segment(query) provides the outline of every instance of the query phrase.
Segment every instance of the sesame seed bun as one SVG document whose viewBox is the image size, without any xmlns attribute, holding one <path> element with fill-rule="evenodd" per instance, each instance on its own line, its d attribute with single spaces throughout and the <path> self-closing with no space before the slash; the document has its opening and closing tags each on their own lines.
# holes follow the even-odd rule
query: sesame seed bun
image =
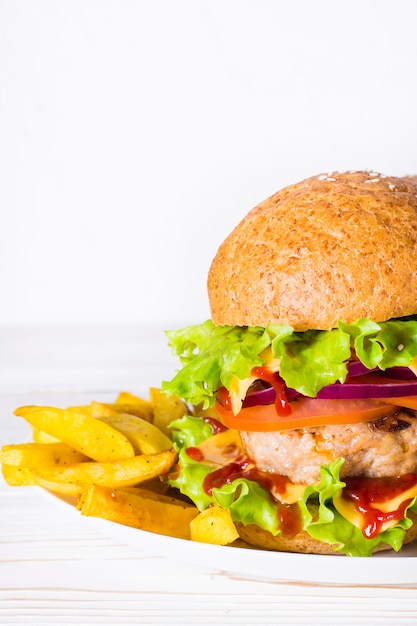
<svg viewBox="0 0 417 626">
<path fill-rule="evenodd" d="M 374 172 L 358 171 L 352 172 L 321 174 L 281 190 L 251 210 L 220 246 L 209 270 L 208 289 L 212 318 L 216 325 L 265 326 L 269 323 L 288 323 L 297 331 L 335 328 L 339 320 L 351 322 L 366 316 L 377 322 L 417 313 L 417 177 L 388 177 Z"/>
<path fill-rule="evenodd" d="M 408 175 L 403 177 L 403 180 L 411 182 L 415 184 L 417 184 L 417 175 Z"/>
</svg>

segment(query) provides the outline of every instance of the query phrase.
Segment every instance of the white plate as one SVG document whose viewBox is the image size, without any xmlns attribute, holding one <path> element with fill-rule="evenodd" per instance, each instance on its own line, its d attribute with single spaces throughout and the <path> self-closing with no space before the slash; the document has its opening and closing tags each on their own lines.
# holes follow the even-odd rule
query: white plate
<svg viewBox="0 0 417 626">
<path fill-rule="evenodd" d="M 103 535 L 125 545 L 138 548 L 151 555 L 168 558 L 185 563 L 235 574 L 249 579 L 343 585 L 417 585 L 417 542 L 402 549 L 399 554 L 391 552 L 377 554 L 371 557 L 347 557 L 343 555 L 310 555 L 276 552 L 229 546 L 225 547 L 182 540 L 136 529 L 100 519 L 88 517 L 82 519 Z M 78 511 L 66 501 L 65 504 L 79 517 Z M 49 493 L 55 502 L 62 502 L 61 498 Z"/>
</svg>

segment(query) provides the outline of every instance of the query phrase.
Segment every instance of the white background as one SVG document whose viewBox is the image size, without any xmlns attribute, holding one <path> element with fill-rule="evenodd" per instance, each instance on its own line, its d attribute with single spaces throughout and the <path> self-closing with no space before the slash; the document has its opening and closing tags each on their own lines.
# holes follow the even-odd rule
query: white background
<svg viewBox="0 0 417 626">
<path fill-rule="evenodd" d="M 417 4 L 412 0 L 289 1 L 257 0 L 150 0 L 124 1 L 0 0 L 0 324 L 166 323 L 171 328 L 181 323 L 198 322 L 209 316 L 205 282 L 209 264 L 223 238 L 253 206 L 283 186 L 322 171 L 367 168 L 394 175 L 417 174 Z"/>
</svg>

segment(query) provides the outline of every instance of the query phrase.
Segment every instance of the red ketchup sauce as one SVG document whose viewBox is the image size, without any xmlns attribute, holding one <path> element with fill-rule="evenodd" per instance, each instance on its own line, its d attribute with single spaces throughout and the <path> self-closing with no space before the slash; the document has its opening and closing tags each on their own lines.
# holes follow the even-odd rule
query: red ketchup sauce
<svg viewBox="0 0 417 626">
<path fill-rule="evenodd" d="M 406 474 L 396 478 L 367 478 L 353 477 L 344 479 L 346 486 L 343 490 L 342 495 L 344 499 L 354 503 L 356 511 L 360 513 L 363 517 L 364 521 L 362 532 L 366 538 L 371 539 L 379 534 L 384 523 L 395 520 L 400 521 L 404 516 L 405 510 L 410 503 L 411 499 L 404 501 L 397 510 L 385 513 L 374 507 L 375 503 L 380 503 L 388 501 L 417 484 L 417 474 Z"/>
<path fill-rule="evenodd" d="M 187 455 L 193 460 L 197 462 L 201 462 L 204 460 L 204 456 L 200 449 L 196 447 L 188 447 L 186 450 Z"/>
<path fill-rule="evenodd" d="M 218 434 L 218 433 L 226 431 L 228 429 L 217 419 L 212 417 L 206 416 L 202 418 L 204 422 L 209 424 L 212 428 L 213 434 Z"/>
<path fill-rule="evenodd" d="M 215 418 L 208 416 L 202 418 L 204 422 L 210 425 L 214 435 L 218 434 L 227 430 L 227 429 L 220 421 Z M 204 455 L 198 447 L 188 447 L 186 451 L 188 456 L 195 461 L 200 462 L 204 460 Z"/>
<path fill-rule="evenodd" d="M 232 404 L 230 395 L 228 390 L 224 387 L 220 387 L 217 392 L 218 398 L 223 407 L 228 410 L 232 410 Z"/>
<path fill-rule="evenodd" d="M 289 537 L 295 536 L 301 529 L 301 520 L 297 510 L 293 506 L 281 504 L 273 498 L 271 491 L 273 489 L 276 493 L 285 492 L 287 481 L 286 477 L 259 471 L 255 466 L 252 460 L 245 456 L 237 458 L 232 462 L 224 466 L 209 473 L 204 480 L 203 487 L 204 491 L 211 496 L 213 488 L 220 488 L 226 484 L 230 484 L 235 480 L 239 478 L 244 478 L 256 482 L 270 493 L 272 498 L 276 503 L 278 507 L 278 519 L 279 527 L 284 536 Z M 189 454 L 189 448 L 186 453 Z"/>
<path fill-rule="evenodd" d="M 292 410 L 288 401 L 285 384 L 276 372 L 272 372 L 265 367 L 261 366 L 259 367 L 254 367 L 251 371 L 251 375 L 270 384 L 274 389 L 276 393 L 275 406 L 277 414 L 284 417 L 290 415 Z"/>
</svg>

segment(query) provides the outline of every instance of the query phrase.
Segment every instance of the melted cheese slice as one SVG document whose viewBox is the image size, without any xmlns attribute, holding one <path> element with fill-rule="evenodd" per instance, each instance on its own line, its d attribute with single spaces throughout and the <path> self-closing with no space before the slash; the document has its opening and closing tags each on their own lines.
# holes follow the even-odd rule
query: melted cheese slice
<svg viewBox="0 0 417 626">
<path fill-rule="evenodd" d="M 234 415 L 238 414 L 242 408 L 243 401 L 245 398 L 248 390 L 250 386 L 256 379 L 255 377 L 251 376 L 242 380 L 234 376 L 232 383 L 230 393 L 230 398 L 232 411 Z"/>
<path fill-rule="evenodd" d="M 238 457 L 244 454 L 244 451 L 239 433 L 235 430 L 229 429 L 212 436 L 195 447 L 200 450 L 206 465 L 223 466 L 234 461 Z"/>
<path fill-rule="evenodd" d="M 215 469 L 231 463 L 236 459 L 245 455 L 245 451 L 242 445 L 241 439 L 238 431 L 231 429 L 219 433 L 201 443 L 196 447 L 201 453 L 205 464 L 210 465 Z M 291 504 L 296 502 L 301 498 L 306 487 L 306 484 L 297 484 L 286 481 L 284 491 L 277 492 L 273 492 L 274 497 L 283 504 Z"/>
<path fill-rule="evenodd" d="M 253 376 L 250 376 L 244 379 L 240 379 L 234 376 L 232 383 L 230 393 L 231 406 L 233 414 L 237 415 L 242 408 L 242 404 L 245 397 L 250 386 L 257 378 Z M 279 371 L 280 359 L 274 358 L 270 347 L 267 347 L 259 356 L 264 362 L 263 366 L 271 372 L 275 372 Z"/>
<path fill-rule="evenodd" d="M 297 502 L 301 499 L 306 488 L 306 484 L 300 484 L 292 483 L 288 481 L 286 484 L 285 492 L 280 493 L 276 494 L 276 498 L 283 504 L 292 504 Z"/>
<path fill-rule="evenodd" d="M 411 371 L 417 376 L 417 355 L 412 361 L 409 366 L 408 366 Z"/>
<path fill-rule="evenodd" d="M 334 497 L 333 502 L 336 509 L 339 513 L 353 525 L 362 530 L 366 526 L 365 517 L 361 512 L 356 510 L 354 503 L 347 500 L 342 497 L 342 493 L 340 492 Z M 383 513 L 388 513 L 397 511 L 405 501 L 412 499 L 417 496 L 417 484 L 391 499 L 380 503 L 376 502 L 372 503 L 372 508 L 380 511 Z M 394 519 L 384 522 L 382 525 L 381 532 L 386 530 L 396 525 L 398 521 Z"/>
</svg>

